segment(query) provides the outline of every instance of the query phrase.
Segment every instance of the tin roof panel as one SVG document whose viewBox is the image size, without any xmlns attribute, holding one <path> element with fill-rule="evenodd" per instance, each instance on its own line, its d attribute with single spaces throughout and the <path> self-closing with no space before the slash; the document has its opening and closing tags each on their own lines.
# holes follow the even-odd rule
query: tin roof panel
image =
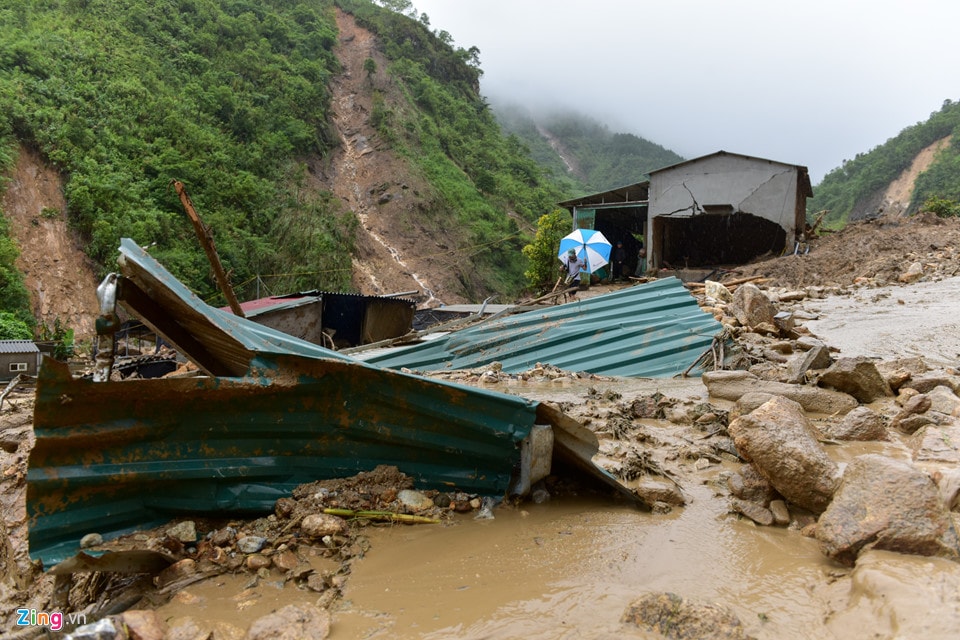
<svg viewBox="0 0 960 640">
<path fill-rule="evenodd" d="M 530 369 L 538 363 L 554 365 L 563 369 L 624 377 L 668 377 L 682 373 L 708 348 L 722 327 L 711 315 L 702 311 L 694 298 L 677 278 L 665 278 L 611 293 L 562 305 L 543 311 L 533 311 L 489 322 L 451 333 L 443 338 L 373 356 L 366 361 L 386 367 L 426 371 L 444 369 L 470 369 L 500 362 L 505 372 L 516 373 Z"/>
</svg>

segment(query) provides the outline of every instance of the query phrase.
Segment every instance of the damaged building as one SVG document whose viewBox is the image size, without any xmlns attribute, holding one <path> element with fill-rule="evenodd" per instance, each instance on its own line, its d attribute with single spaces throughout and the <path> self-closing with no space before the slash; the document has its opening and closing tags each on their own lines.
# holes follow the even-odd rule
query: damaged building
<svg viewBox="0 0 960 640">
<path fill-rule="evenodd" d="M 574 227 L 597 228 L 612 242 L 623 241 L 630 257 L 629 269 L 636 269 L 640 235 L 645 242 L 648 270 L 712 268 L 717 266 L 742 264 L 765 254 L 780 255 L 793 250 L 802 239 L 806 221 L 806 200 L 813 195 L 807 167 L 722 151 L 651 171 L 648 181 L 559 203 L 572 212 Z"/>
</svg>

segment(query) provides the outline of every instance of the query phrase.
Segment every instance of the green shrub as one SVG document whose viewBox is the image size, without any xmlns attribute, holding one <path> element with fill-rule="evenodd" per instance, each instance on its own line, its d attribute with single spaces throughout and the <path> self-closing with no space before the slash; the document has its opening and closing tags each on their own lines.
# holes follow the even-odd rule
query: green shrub
<svg viewBox="0 0 960 640">
<path fill-rule="evenodd" d="M 960 202 L 944 198 L 932 197 L 924 201 L 921 207 L 921 211 L 927 211 L 935 213 L 939 217 L 955 217 L 960 216 Z"/>
</svg>

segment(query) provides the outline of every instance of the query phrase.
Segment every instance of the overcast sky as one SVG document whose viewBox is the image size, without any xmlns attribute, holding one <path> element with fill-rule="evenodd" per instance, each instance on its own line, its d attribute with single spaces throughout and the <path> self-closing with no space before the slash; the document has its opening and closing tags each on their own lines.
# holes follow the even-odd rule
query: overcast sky
<svg viewBox="0 0 960 640">
<path fill-rule="evenodd" d="M 526 105 L 544 104 L 570 106 L 605 123 L 615 132 L 634 133 L 690 159 L 722 150 L 808 166 L 814 185 L 845 160 L 871 149 L 938 110 L 945 99 L 960 100 L 960 3 L 956 0 L 808 0 L 804 3 L 766 0 L 412 0 L 415 8 L 429 17 L 432 30 L 446 30 L 460 48 L 479 47 L 482 71 L 481 92 L 493 102 L 507 95 Z"/>
</svg>

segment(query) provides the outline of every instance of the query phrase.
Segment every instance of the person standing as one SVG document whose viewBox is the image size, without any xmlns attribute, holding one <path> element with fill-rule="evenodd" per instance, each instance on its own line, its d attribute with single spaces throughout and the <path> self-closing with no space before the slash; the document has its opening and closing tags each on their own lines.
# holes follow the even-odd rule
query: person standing
<svg viewBox="0 0 960 640">
<path fill-rule="evenodd" d="M 573 296 L 580 287 L 581 279 L 581 271 L 585 266 L 584 261 L 579 258 L 575 249 L 570 249 L 567 253 L 561 260 L 562 264 L 559 268 L 561 274 L 566 273 L 564 282 L 567 287 L 567 294 Z"/>
<path fill-rule="evenodd" d="M 618 240 L 614 249 L 612 257 L 613 259 L 612 263 L 611 282 L 615 282 L 620 280 L 626 278 L 625 263 L 627 255 L 622 241 Z"/>
</svg>

